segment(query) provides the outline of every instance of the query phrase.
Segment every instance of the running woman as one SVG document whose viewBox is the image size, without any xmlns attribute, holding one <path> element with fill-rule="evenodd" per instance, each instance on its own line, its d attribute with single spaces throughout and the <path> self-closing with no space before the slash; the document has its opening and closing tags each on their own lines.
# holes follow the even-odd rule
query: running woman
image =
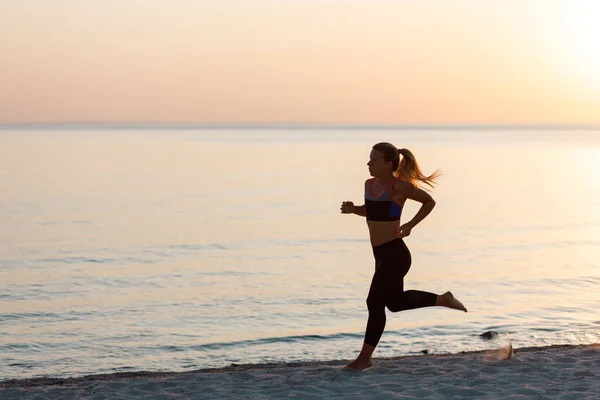
<svg viewBox="0 0 600 400">
<path fill-rule="evenodd" d="M 383 333 L 386 322 L 386 307 L 392 312 L 435 306 L 440 306 L 467 312 L 466 307 L 449 292 L 440 295 L 418 290 L 404 290 L 403 279 L 411 267 L 411 254 L 403 239 L 411 234 L 412 229 L 430 213 L 436 204 L 433 198 L 419 186 L 424 184 L 432 188 L 440 174 L 438 170 L 428 177 L 423 174 L 412 152 L 406 149 L 398 149 L 390 143 L 382 142 L 373 146 L 368 164 L 369 171 L 372 178 L 365 181 L 365 205 L 357 206 L 350 201 L 343 201 L 340 211 L 344 214 L 355 214 L 366 218 L 375 260 L 375 270 L 367 299 L 368 317 L 364 342 L 359 356 L 346 368 L 364 370 L 372 366 L 372 355 Z M 414 217 L 407 223 L 400 225 L 402 209 L 407 199 L 423 203 Z"/>
</svg>

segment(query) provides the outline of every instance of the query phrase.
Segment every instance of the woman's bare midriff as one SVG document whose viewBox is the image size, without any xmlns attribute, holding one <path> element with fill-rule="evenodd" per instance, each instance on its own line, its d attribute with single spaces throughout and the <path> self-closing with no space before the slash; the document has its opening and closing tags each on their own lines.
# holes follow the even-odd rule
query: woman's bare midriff
<svg viewBox="0 0 600 400">
<path fill-rule="evenodd" d="M 374 247 L 384 244 L 397 238 L 398 236 L 398 230 L 400 223 L 399 221 L 367 221 L 369 232 L 371 245 Z"/>
</svg>

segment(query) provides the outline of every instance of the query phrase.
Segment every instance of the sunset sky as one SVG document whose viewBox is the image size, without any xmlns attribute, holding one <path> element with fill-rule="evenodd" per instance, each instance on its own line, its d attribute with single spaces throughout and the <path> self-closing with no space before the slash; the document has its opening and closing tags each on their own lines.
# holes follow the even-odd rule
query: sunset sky
<svg viewBox="0 0 600 400">
<path fill-rule="evenodd" d="M 461 124 L 465 123 L 536 124 L 600 124 L 600 0 L 235 0 L 1 0 L 0 5 L 0 124 L 66 122 L 260 123 Z"/>
</svg>

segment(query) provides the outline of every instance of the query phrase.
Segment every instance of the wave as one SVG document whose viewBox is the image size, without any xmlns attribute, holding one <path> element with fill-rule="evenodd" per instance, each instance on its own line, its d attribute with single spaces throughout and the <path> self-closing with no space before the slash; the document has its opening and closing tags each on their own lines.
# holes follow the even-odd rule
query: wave
<svg viewBox="0 0 600 400">
<path fill-rule="evenodd" d="M 312 341 L 332 341 L 346 339 L 362 339 L 364 335 L 363 333 L 334 333 L 336 334 L 324 335 L 299 335 L 275 337 L 226 342 L 218 342 L 193 346 L 190 348 L 194 350 L 212 350 L 235 347 L 277 344 L 284 343 L 294 343 Z M 186 348 L 174 346 L 167 346 L 170 348 L 176 348 L 179 352 L 191 349 L 186 347 Z"/>
</svg>

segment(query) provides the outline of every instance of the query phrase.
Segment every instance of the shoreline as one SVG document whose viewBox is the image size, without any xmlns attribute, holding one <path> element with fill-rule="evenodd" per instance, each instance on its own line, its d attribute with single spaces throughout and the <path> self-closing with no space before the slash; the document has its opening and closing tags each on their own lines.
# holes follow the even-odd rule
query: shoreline
<svg viewBox="0 0 600 400">
<path fill-rule="evenodd" d="M 573 354 L 583 353 L 587 356 L 593 357 L 595 366 L 600 364 L 600 344 L 588 345 L 553 345 L 538 347 L 511 348 L 514 354 L 506 347 L 501 347 L 497 349 L 472 351 L 449 354 L 434 354 L 408 355 L 385 358 L 374 358 L 374 367 L 364 372 L 350 371 L 342 368 L 352 360 L 313 361 L 308 362 L 273 363 L 257 364 L 233 364 L 227 367 L 215 368 L 207 368 L 181 372 L 169 371 L 139 371 L 89 375 L 60 378 L 41 377 L 9 380 L 0 381 L 0 394 L 9 390 L 53 389 L 74 387 L 96 383 L 100 385 L 118 382 L 133 385 L 138 381 L 188 381 L 192 378 L 213 377 L 237 375 L 243 375 L 247 376 L 256 375 L 257 380 L 262 375 L 289 375 L 290 371 L 317 371 L 333 373 L 340 375 L 349 374 L 354 376 L 377 375 L 377 371 L 381 372 L 399 365 L 407 366 L 424 364 L 441 364 L 446 363 L 471 364 L 475 363 L 481 366 L 500 365 L 515 360 L 535 358 L 539 356 L 550 358 L 556 356 L 561 359 L 568 358 Z M 600 371 L 593 371 L 594 376 L 600 381 Z"/>
</svg>

